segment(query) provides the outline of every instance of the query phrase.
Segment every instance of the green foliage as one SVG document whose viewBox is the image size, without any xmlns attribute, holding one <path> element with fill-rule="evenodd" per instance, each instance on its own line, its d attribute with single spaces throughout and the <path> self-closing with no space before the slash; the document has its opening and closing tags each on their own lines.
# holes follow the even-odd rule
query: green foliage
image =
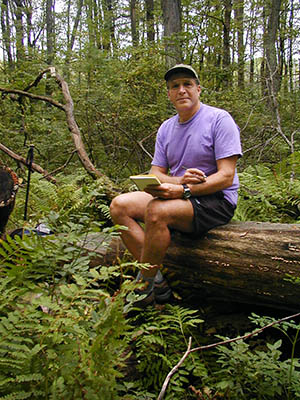
<svg viewBox="0 0 300 400">
<path fill-rule="evenodd" d="M 291 379 L 289 378 L 290 372 L 291 360 L 280 360 L 282 353 L 279 349 L 283 341 L 279 340 L 272 344 L 268 342 L 263 350 L 256 350 L 252 351 L 250 345 L 244 342 L 239 342 L 232 344 L 230 348 L 223 346 L 218 349 L 219 357 L 217 361 L 220 365 L 220 369 L 216 376 L 217 381 L 216 385 L 217 391 L 228 393 L 228 398 L 237 400 L 242 399 L 288 399 L 288 393 L 293 393 L 293 397 L 299 395 L 299 389 L 298 385 L 300 377 L 300 361 L 294 360 Z"/>
<path fill-rule="evenodd" d="M 47 219 L 51 213 L 51 223 L 56 225 L 67 224 L 71 221 L 74 223 L 87 224 L 94 218 L 100 225 L 104 222 L 110 219 L 103 185 L 100 180 L 94 180 L 86 175 L 83 170 L 78 170 L 77 175 L 59 175 L 57 179 L 59 183 L 55 185 L 41 178 L 38 173 L 33 173 L 31 177 L 28 206 L 28 220 L 32 223 Z M 27 187 L 25 183 L 19 190 L 11 225 L 14 221 L 14 225 L 20 224 L 23 216 L 25 203 L 25 196 Z"/>
<path fill-rule="evenodd" d="M 1 302 L 0 313 L 0 398 L 24 398 L 105 399 L 117 399 L 117 380 L 122 376 L 121 368 L 124 364 L 129 326 L 124 313 L 124 298 L 132 287 L 125 283 L 116 294 L 110 284 L 119 272 L 117 267 L 98 267 L 90 270 L 89 265 L 92 252 L 87 256 L 78 243 L 83 243 L 87 231 L 81 226 L 70 225 L 67 233 L 42 237 L 35 235 L 25 236 L 23 240 L 19 238 L 2 243 L 0 272 L 1 276 L 0 295 Z"/>
<path fill-rule="evenodd" d="M 193 335 L 196 331 L 198 327 L 203 321 L 197 317 L 197 311 L 183 308 L 176 305 L 166 305 L 165 309 L 161 311 L 145 311 L 142 316 L 138 315 L 138 320 L 144 317 L 145 321 L 140 324 L 134 335 L 134 339 L 135 355 L 137 359 L 137 369 L 139 373 L 139 379 L 137 383 L 138 388 L 145 388 L 159 392 L 164 380 L 169 372 L 178 362 L 186 350 L 187 346 L 187 336 Z M 184 394 L 189 383 L 189 379 L 199 373 L 199 369 L 205 369 L 201 361 L 201 355 L 195 354 L 186 362 L 181 367 L 175 375 L 165 397 L 167 399 L 180 399 Z"/>
<path fill-rule="evenodd" d="M 217 365 L 209 371 L 203 371 L 199 386 L 203 389 L 203 393 L 215 393 L 216 397 L 202 397 L 208 400 L 216 398 L 235 400 L 250 400 L 254 399 L 275 400 L 290 400 L 298 398 L 300 394 L 300 388 L 299 384 L 300 374 L 300 360 L 295 357 L 295 351 L 298 338 L 300 325 L 291 320 L 276 324 L 272 327 L 281 331 L 291 345 L 290 358 L 280 349 L 286 347 L 281 339 L 270 340 L 255 340 L 255 335 L 248 343 L 242 340 L 239 340 L 226 345 L 220 345 L 214 350 Z M 263 327 L 276 320 L 270 317 L 261 317 L 252 313 L 251 321 L 260 327 Z M 227 337 L 217 336 L 223 341 L 227 340 Z"/>
<path fill-rule="evenodd" d="M 94 252 L 85 250 L 87 236 L 100 231 L 104 240 L 98 245 L 104 247 L 115 234 L 117 227 L 110 227 L 99 218 L 99 210 L 108 219 L 108 209 L 99 183 L 80 176 L 74 180 L 70 177 L 64 177 L 58 186 L 40 180 L 33 173 L 30 197 L 30 214 L 33 225 L 42 217 L 56 234 L 40 237 L 33 233 L 1 243 L 0 254 L 0 399 L 80 399 L 147 400 L 156 398 L 168 373 L 179 361 L 187 349 L 188 337 L 193 336 L 193 343 L 202 342 L 201 321 L 195 311 L 172 304 L 157 309 L 151 307 L 132 316 L 130 312 L 136 297 L 133 292 L 136 282 L 127 276 L 127 267 L 141 267 L 133 262 L 108 267 L 102 266 L 91 268 Z M 292 346 L 290 359 L 284 358 L 280 349 L 281 341 L 268 343 L 261 349 L 242 342 L 218 349 L 214 359 L 210 354 L 192 352 L 172 378 L 165 396 L 166 400 L 178 400 L 194 398 L 189 388 L 191 384 L 200 387 L 208 400 L 213 399 L 214 393 L 229 399 L 289 399 L 299 395 L 299 362 L 295 357 L 298 340 L 299 326 L 291 322 L 281 326 Z M 291 163 L 287 161 L 273 168 L 279 176 L 289 175 Z M 267 169 L 260 168 L 256 180 L 263 188 L 260 177 L 264 176 L 271 180 L 272 173 Z M 256 323 L 262 325 L 271 321 L 254 316 Z M 30 232 L 32 228 L 28 222 L 25 228 Z M 23 195 L 18 200 L 22 205 Z M 292 329 L 296 329 L 296 334 L 291 334 Z"/>
<path fill-rule="evenodd" d="M 239 175 L 241 185 L 240 189 L 238 206 L 234 218 L 237 220 L 245 221 L 249 220 L 290 223 L 299 221 L 300 213 L 300 200 L 299 196 L 300 190 L 300 182 L 299 178 L 300 174 L 300 154 L 298 151 L 281 162 L 271 167 L 263 166 L 265 165 L 250 166 L 243 171 Z"/>
</svg>

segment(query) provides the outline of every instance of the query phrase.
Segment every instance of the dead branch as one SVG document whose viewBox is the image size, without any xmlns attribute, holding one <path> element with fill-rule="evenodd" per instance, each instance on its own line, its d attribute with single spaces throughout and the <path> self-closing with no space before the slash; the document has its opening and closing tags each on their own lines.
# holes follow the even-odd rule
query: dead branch
<svg viewBox="0 0 300 400">
<path fill-rule="evenodd" d="M 33 94 L 28 92 L 16 89 L 11 89 L 0 87 L 0 91 L 4 94 L 15 94 L 19 96 L 24 96 L 29 98 L 33 100 L 38 100 L 46 102 L 51 104 L 56 107 L 60 109 L 65 110 L 65 109 L 64 105 L 56 101 L 49 97 L 40 95 Z"/>
<path fill-rule="evenodd" d="M 72 135 L 76 150 L 82 165 L 93 178 L 99 177 L 103 177 L 104 175 L 94 167 L 87 154 L 82 140 L 80 131 L 74 117 L 74 112 L 73 101 L 70 94 L 68 86 L 64 79 L 59 75 L 54 67 L 49 67 L 41 72 L 35 80 L 31 84 L 26 87 L 26 90 L 11 89 L 0 87 L 0 91 L 3 93 L 14 94 L 21 96 L 27 97 L 33 100 L 37 100 L 44 101 L 64 111 L 66 115 L 68 127 Z M 56 81 L 60 87 L 65 100 L 65 104 L 62 104 L 51 98 L 46 96 L 36 95 L 28 92 L 29 89 L 38 85 L 42 78 L 42 77 L 49 72 Z"/>
<path fill-rule="evenodd" d="M 18 155 L 12 151 L 2 144 L 0 142 L 0 150 L 1 150 L 15 160 L 20 163 L 26 166 L 27 166 L 27 163 L 25 158 L 21 156 Z M 48 180 L 50 182 L 55 184 L 56 183 L 56 179 L 50 175 L 47 171 L 42 168 L 37 164 L 36 163 L 32 163 L 32 169 L 37 172 L 44 176 L 44 178 Z"/>
<path fill-rule="evenodd" d="M 166 391 L 168 385 L 171 378 L 179 368 L 188 356 L 190 354 L 191 348 L 192 339 L 190 336 L 188 345 L 187 350 L 183 356 L 180 360 L 172 369 L 168 374 L 163 384 L 162 389 L 159 395 L 157 400 L 159 400 L 163 399 L 165 391 Z"/>
</svg>

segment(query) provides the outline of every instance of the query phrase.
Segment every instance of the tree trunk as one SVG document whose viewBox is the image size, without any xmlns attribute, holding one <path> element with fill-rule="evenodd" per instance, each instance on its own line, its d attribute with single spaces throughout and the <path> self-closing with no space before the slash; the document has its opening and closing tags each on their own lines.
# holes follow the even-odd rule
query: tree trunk
<svg viewBox="0 0 300 400">
<path fill-rule="evenodd" d="M 244 77 L 245 57 L 244 34 L 244 0 L 236 0 L 235 9 L 235 17 L 237 28 L 237 38 L 238 60 L 238 87 L 241 89 L 245 88 L 244 87 Z"/>
<path fill-rule="evenodd" d="M 13 68 L 13 60 L 11 42 L 10 38 L 11 34 L 10 21 L 8 9 L 8 0 L 2 0 L 1 13 L 1 23 L 2 37 L 6 54 L 8 65 L 10 70 L 14 69 Z M 3 57 L 4 59 L 5 61 L 5 57 Z"/>
<path fill-rule="evenodd" d="M 262 305 L 282 309 L 299 309 L 300 285 L 286 279 L 289 275 L 295 279 L 300 276 L 300 225 L 294 224 L 277 224 L 253 222 L 231 222 L 230 224 L 211 230 L 204 238 L 196 239 L 177 233 L 172 237 L 172 242 L 169 248 L 164 261 L 164 272 L 175 292 L 186 301 L 197 302 L 201 303 L 201 299 L 229 301 L 254 305 Z M 90 237 L 90 242 L 84 246 L 89 250 L 97 248 L 98 258 L 94 258 L 93 265 L 109 264 L 123 255 L 124 247 L 119 239 L 114 239 L 107 250 L 101 243 L 107 242 L 107 238 L 100 238 L 96 235 Z"/>
<path fill-rule="evenodd" d="M 137 15 L 136 4 L 136 0 L 130 0 L 130 12 L 131 30 L 131 34 L 133 46 L 137 46 L 139 41 L 139 36 L 137 26 Z"/>
<path fill-rule="evenodd" d="M 108 51 L 112 51 L 115 46 L 116 39 L 115 38 L 115 21 L 114 14 L 113 1 L 111 0 L 104 0 L 103 4 L 104 16 L 104 28 L 103 37 L 104 49 Z"/>
<path fill-rule="evenodd" d="M 181 29 L 181 0 L 161 0 L 161 6 L 163 13 L 164 37 L 166 56 L 166 67 L 168 68 L 182 61 L 181 42 L 179 36 Z"/>
<path fill-rule="evenodd" d="M 147 38 L 148 42 L 154 42 L 155 35 L 154 20 L 154 0 L 146 0 L 145 4 L 146 6 L 146 11 L 147 31 Z"/>
<path fill-rule="evenodd" d="M 294 89 L 293 72 L 293 38 L 291 35 L 288 40 L 289 56 L 288 55 L 289 75 L 289 84 L 290 90 L 292 93 Z M 289 29 L 291 33 L 293 29 L 294 19 L 294 5 L 293 0 L 291 0 L 290 10 L 289 23 Z"/>
<path fill-rule="evenodd" d="M 230 61 L 230 39 L 231 21 L 232 1 L 230 0 L 224 0 L 224 6 L 225 8 L 224 13 L 223 36 L 223 68 L 224 76 L 223 80 L 224 86 L 228 86 L 232 79 L 231 80 Z"/>
<path fill-rule="evenodd" d="M 281 5 L 281 0 L 272 0 L 271 4 L 271 8 L 272 9 L 268 10 L 269 14 L 267 26 L 267 31 L 264 38 L 264 43 L 266 58 L 266 73 L 268 93 L 270 97 L 270 104 L 274 103 L 272 102 L 273 95 L 277 95 L 280 87 L 280 76 L 278 68 L 276 46 L 277 33 L 279 25 L 279 16 Z"/>
<path fill-rule="evenodd" d="M 16 54 L 17 62 L 20 66 L 21 65 L 25 58 L 24 36 L 23 15 L 23 4 L 22 0 L 14 0 L 15 6 L 16 4 L 15 17 L 16 41 Z"/>
</svg>

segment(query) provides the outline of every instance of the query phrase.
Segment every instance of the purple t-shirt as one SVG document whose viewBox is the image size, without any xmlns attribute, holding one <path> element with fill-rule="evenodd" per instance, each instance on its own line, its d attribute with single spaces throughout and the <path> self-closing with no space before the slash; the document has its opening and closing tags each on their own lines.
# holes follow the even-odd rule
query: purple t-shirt
<svg viewBox="0 0 300 400">
<path fill-rule="evenodd" d="M 183 123 L 179 122 L 178 114 L 163 122 L 158 131 L 156 140 L 154 157 L 152 161 L 152 165 L 168 168 L 172 176 L 183 176 L 185 171 L 182 166 L 189 168 L 197 168 L 201 170 L 208 176 L 216 172 L 217 168 L 216 160 L 226 158 L 235 155 L 241 156 L 242 154 L 239 129 L 234 120 L 227 111 L 220 109 L 201 103 L 200 109 L 197 112 L 191 119 Z M 239 182 L 236 170 L 232 186 L 223 190 L 224 197 L 234 205 L 237 205 Z"/>
</svg>

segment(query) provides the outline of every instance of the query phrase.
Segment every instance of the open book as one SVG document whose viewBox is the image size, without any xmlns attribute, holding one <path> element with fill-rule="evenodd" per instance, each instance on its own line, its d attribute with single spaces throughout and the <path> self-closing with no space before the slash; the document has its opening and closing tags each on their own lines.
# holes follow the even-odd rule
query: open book
<svg viewBox="0 0 300 400">
<path fill-rule="evenodd" d="M 149 185 L 160 185 L 161 183 L 158 178 L 154 175 L 152 174 L 149 174 L 145 175 L 136 175 L 130 176 L 130 178 L 135 184 L 138 188 L 138 189 L 142 191 Z"/>
</svg>

